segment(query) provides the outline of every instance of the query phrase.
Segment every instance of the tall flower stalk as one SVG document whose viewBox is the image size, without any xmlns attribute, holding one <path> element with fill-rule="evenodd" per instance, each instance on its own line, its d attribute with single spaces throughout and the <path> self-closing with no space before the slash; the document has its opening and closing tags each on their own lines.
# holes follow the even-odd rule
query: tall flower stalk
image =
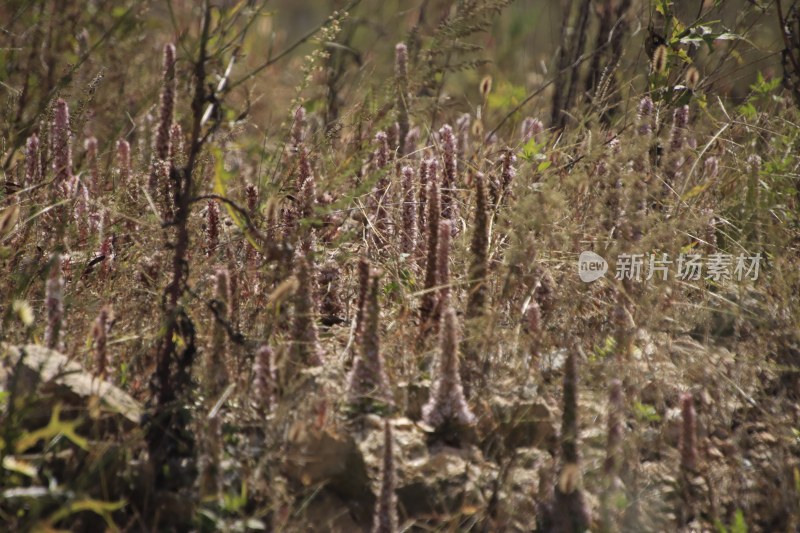
<svg viewBox="0 0 800 533">
<path fill-rule="evenodd" d="M 416 248 L 417 231 L 416 222 L 416 212 L 414 182 L 414 172 L 412 167 L 408 166 L 404 166 L 401 171 L 402 177 L 403 199 L 402 211 L 401 238 L 401 252 L 410 255 L 414 253 Z"/>
<path fill-rule="evenodd" d="M 424 286 L 425 292 L 422 297 L 422 301 L 420 305 L 420 320 L 423 326 L 430 320 L 433 314 L 436 301 L 436 296 L 434 289 L 437 283 L 437 273 L 440 207 L 439 184 L 434 171 L 435 166 L 429 166 L 427 199 L 428 212 L 426 217 L 427 227 L 427 241 Z"/>
<path fill-rule="evenodd" d="M 117 156 L 116 160 L 117 170 L 117 181 L 116 185 L 129 191 L 135 198 L 138 197 L 137 187 L 130 183 L 131 177 L 131 157 L 130 144 L 125 139 L 120 139 L 117 143 Z"/>
<path fill-rule="evenodd" d="M 483 314 L 486 300 L 486 278 L 488 271 L 488 245 L 489 241 L 488 226 L 488 207 L 485 184 L 485 176 L 481 173 L 477 173 L 473 178 L 476 194 L 475 216 L 473 226 L 474 228 L 470 248 L 471 261 L 468 273 L 469 289 L 467 308 L 466 312 L 467 318 L 473 318 Z"/>
<path fill-rule="evenodd" d="M 57 191 L 62 198 L 71 196 L 74 184 L 72 164 L 72 150 L 70 138 L 70 117 L 68 104 L 63 99 L 59 99 L 56 103 L 55 116 L 52 133 L 53 150 L 54 158 L 53 156 L 54 185 Z"/>
<path fill-rule="evenodd" d="M 298 284 L 294 300 L 294 315 L 292 323 L 293 359 L 294 370 L 322 364 L 322 353 L 319 341 L 316 321 L 318 305 L 316 298 L 316 284 L 318 277 L 315 270 L 315 265 L 312 258 L 299 250 L 295 256 L 295 268 Z"/>
<path fill-rule="evenodd" d="M 384 448 L 380 491 L 378 496 L 373 519 L 372 533 L 396 533 L 398 529 L 397 502 L 394 457 L 391 426 L 389 419 L 384 419 Z"/>
<path fill-rule="evenodd" d="M 436 282 L 439 286 L 437 299 L 432 320 L 435 325 L 439 323 L 443 310 L 449 306 L 450 302 L 450 278 L 449 271 L 450 249 L 451 224 L 449 220 L 441 220 L 439 226 L 439 230 L 437 260 L 437 267 Z"/>
<path fill-rule="evenodd" d="M 394 403 L 380 348 L 380 306 L 378 297 L 380 290 L 380 274 L 374 271 L 369 274 L 369 287 L 366 298 L 364 315 L 365 319 L 363 330 L 360 337 L 360 352 L 355 361 L 348 380 L 348 401 L 352 408 L 358 411 L 368 411 L 393 406 Z"/>
<path fill-rule="evenodd" d="M 44 336 L 44 343 L 47 348 L 61 351 L 64 348 L 63 343 L 63 322 L 64 316 L 63 301 L 64 281 L 61 274 L 61 257 L 58 253 L 52 257 L 49 275 L 46 285 L 46 291 L 45 300 L 47 321 Z"/>
<path fill-rule="evenodd" d="M 690 473 L 696 472 L 698 463 L 696 441 L 696 418 L 693 395 L 689 392 L 680 397 L 682 417 L 682 423 L 680 441 L 681 469 L 683 472 Z"/>
<path fill-rule="evenodd" d="M 274 409 L 276 401 L 277 377 L 275 365 L 274 352 L 270 346 L 263 345 L 257 349 L 255 364 L 253 370 L 254 379 L 253 386 L 253 390 L 255 398 L 255 403 L 259 411 L 263 414 L 268 414 Z"/>
<path fill-rule="evenodd" d="M 42 177 L 42 173 L 39 155 L 39 137 L 34 133 L 26 140 L 25 161 L 25 186 L 29 187 L 39 183 Z"/>
<path fill-rule="evenodd" d="M 163 56 L 162 85 L 160 98 L 159 119 L 153 143 L 153 158 L 149 184 L 149 193 L 154 197 L 159 194 L 159 190 L 170 186 L 163 181 L 169 179 L 169 170 L 164 173 L 164 164 L 169 162 L 170 158 L 171 135 L 174 113 L 176 94 L 175 71 L 176 50 L 173 44 L 169 43 L 164 47 Z"/>
<path fill-rule="evenodd" d="M 441 187 L 441 216 L 446 219 L 452 222 L 451 230 L 455 232 L 458 213 L 458 209 L 456 192 L 457 182 L 457 153 L 456 140 L 451 125 L 444 125 L 439 131 L 442 146 L 444 166 Z"/>
<path fill-rule="evenodd" d="M 578 448 L 578 378 L 577 355 L 574 348 L 570 350 L 566 363 L 563 382 L 563 400 L 562 423 L 560 439 L 562 467 L 554 492 L 555 498 L 553 509 L 554 530 L 566 532 L 587 531 L 591 522 L 591 515 L 581 487 L 581 479 L 580 460 Z"/>
<path fill-rule="evenodd" d="M 107 338 L 110 316 L 110 309 L 105 305 L 100 311 L 93 326 L 92 331 L 94 350 L 94 356 L 95 374 L 102 380 L 106 380 L 110 372 L 107 348 L 108 345 Z"/>
<path fill-rule="evenodd" d="M 435 370 L 436 375 L 429 399 L 422 409 L 423 421 L 435 429 L 435 433 L 447 440 L 458 442 L 461 428 L 474 424 L 476 419 L 465 400 L 460 374 L 458 349 L 459 343 L 459 335 L 457 318 L 454 309 L 448 306 L 443 313 L 440 337 L 440 350 Z"/>
<path fill-rule="evenodd" d="M 405 156 L 409 150 L 407 143 L 407 138 L 410 126 L 408 113 L 410 95 L 408 89 L 408 51 L 407 46 L 403 43 L 398 43 L 395 48 L 395 80 L 397 88 L 396 104 L 398 131 L 398 141 L 399 145 L 398 154 L 401 157 Z"/>
<path fill-rule="evenodd" d="M 215 293 L 211 344 L 206 357 L 205 374 L 206 396 L 212 403 L 216 401 L 228 384 L 229 380 L 227 365 L 228 355 L 228 339 L 224 324 L 228 322 L 230 297 L 229 288 L 229 274 L 227 270 L 219 268 L 215 276 Z"/>
</svg>

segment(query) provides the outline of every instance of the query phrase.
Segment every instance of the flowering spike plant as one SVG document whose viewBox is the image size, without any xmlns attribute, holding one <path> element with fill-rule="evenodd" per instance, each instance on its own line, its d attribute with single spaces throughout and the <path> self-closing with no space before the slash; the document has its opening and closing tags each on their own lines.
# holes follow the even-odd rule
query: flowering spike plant
<svg viewBox="0 0 800 533">
<path fill-rule="evenodd" d="M 69 107 L 65 100 L 60 99 L 56 102 L 55 117 L 52 133 L 53 137 L 53 170 L 55 175 L 54 184 L 58 193 L 63 197 L 70 197 L 74 187 L 73 178 L 72 155 Z"/>
<path fill-rule="evenodd" d="M 253 370 L 253 390 L 255 398 L 255 403 L 262 414 L 268 414 L 274 409 L 276 401 L 277 375 L 275 365 L 275 357 L 273 349 L 268 345 L 261 345 L 256 352 L 255 363 Z"/>
<path fill-rule="evenodd" d="M 39 137 L 34 133 L 26 140 L 25 161 L 25 180 L 24 185 L 27 187 L 37 184 L 41 179 L 42 175 L 39 154 Z"/>
<path fill-rule="evenodd" d="M 413 139 L 408 138 L 410 128 L 408 111 L 410 96 L 408 89 L 408 49 L 405 43 L 398 43 L 395 47 L 395 78 L 397 86 L 396 106 L 397 110 L 398 140 L 399 145 L 398 150 L 399 157 L 405 156 L 410 151 L 409 147 L 414 145 Z"/>
<path fill-rule="evenodd" d="M 456 140 L 451 125 L 444 125 L 439 131 L 442 146 L 444 166 L 441 187 L 441 216 L 446 219 L 450 220 L 453 224 L 450 229 L 456 232 L 456 220 L 458 216 L 458 209 L 456 192 L 457 182 L 457 153 Z"/>
<path fill-rule="evenodd" d="M 384 443 L 380 490 L 376 504 L 373 520 L 372 533 L 397 533 L 398 527 L 396 481 L 391 425 L 388 417 L 384 422 Z"/>
<path fill-rule="evenodd" d="M 459 344 L 459 335 L 457 318 L 453 307 L 447 307 L 442 316 L 442 325 L 440 339 L 440 348 L 436 368 L 436 374 L 429 400 L 422 409 L 423 420 L 438 432 L 448 432 L 453 427 L 473 425 L 477 419 L 466 403 L 460 376 L 458 348 Z"/>
<path fill-rule="evenodd" d="M 571 349 L 566 359 L 563 383 L 563 399 L 562 422 L 560 441 L 562 467 L 554 492 L 553 519 L 556 531 L 584 531 L 588 529 L 591 522 L 591 512 L 585 499 L 581 485 L 581 479 L 580 460 L 578 448 L 578 371 L 576 350 Z"/>
<path fill-rule="evenodd" d="M 293 356 L 293 365 L 298 369 L 322 364 L 322 352 L 319 342 L 319 336 L 316 322 L 317 318 L 318 304 L 316 293 L 318 274 L 316 270 L 316 265 L 311 256 L 298 249 L 295 258 L 295 270 L 297 278 L 297 289 L 294 299 L 294 315 L 292 324 Z"/>
<path fill-rule="evenodd" d="M 176 88 L 175 79 L 175 70 L 176 50 L 173 44 L 169 43 L 164 46 L 163 59 L 162 84 L 158 126 L 156 132 L 154 143 L 154 150 L 157 160 L 165 161 L 169 159 L 170 154 L 171 138 L 175 104 L 175 92 Z"/>
<path fill-rule="evenodd" d="M 205 392 L 208 399 L 215 403 L 229 382 L 228 367 L 227 363 L 228 357 L 228 342 L 227 333 L 224 326 L 228 319 L 230 298 L 229 275 L 227 269 L 219 268 L 215 275 L 215 298 L 213 304 L 213 320 L 211 344 L 206 357 L 205 374 Z"/>
<path fill-rule="evenodd" d="M 530 117 L 526 117 L 522 122 L 520 138 L 523 145 L 527 144 L 532 139 L 538 141 L 538 137 L 544 130 L 544 124 L 538 118 Z"/>
<path fill-rule="evenodd" d="M 685 138 L 688 125 L 689 115 L 689 105 L 685 105 L 674 110 L 672 127 L 670 131 L 670 142 L 669 147 L 672 152 L 679 152 L 685 145 Z"/>
<path fill-rule="evenodd" d="M 466 315 L 469 319 L 483 314 L 486 301 L 486 278 L 488 271 L 488 240 L 489 236 L 488 227 L 488 202 L 485 184 L 485 177 L 482 173 L 478 173 L 473 176 L 473 181 L 475 188 L 475 213 L 473 225 L 473 233 L 470 248 L 471 261 L 468 273 L 469 281 L 469 291 Z"/>
<path fill-rule="evenodd" d="M 130 144 L 124 139 L 117 140 L 117 156 L 116 160 L 117 178 L 117 184 L 119 187 L 127 189 L 135 197 L 139 196 L 135 185 L 131 186 L 130 182 L 131 176 L 131 157 Z"/>
<path fill-rule="evenodd" d="M 696 440 L 696 415 L 694 405 L 694 399 L 692 393 L 686 393 L 681 396 L 680 400 L 682 419 L 680 438 L 681 471 L 691 473 L 697 471 L 698 459 Z"/>
<path fill-rule="evenodd" d="M 388 378 L 385 372 L 383 358 L 380 348 L 380 307 L 379 303 L 380 281 L 380 273 L 373 271 L 369 277 L 369 287 L 366 298 L 364 316 L 364 326 L 361 335 L 360 349 L 348 378 L 348 402 L 352 408 L 358 411 L 368 411 L 393 406 L 394 402 Z"/>
<path fill-rule="evenodd" d="M 379 131 L 375 137 L 376 149 L 373 155 L 373 160 L 375 172 L 379 175 L 372 193 L 371 203 L 373 207 L 374 219 L 372 226 L 375 232 L 374 240 L 378 248 L 382 248 L 386 243 L 386 235 L 388 231 L 388 212 L 387 205 L 391 203 L 391 192 L 390 188 L 391 182 L 388 168 L 390 157 L 389 142 L 387 133 L 383 131 Z"/>
<path fill-rule="evenodd" d="M 212 200 L 207 203 L 206 239 L 205 246 L 205 255 L 209 257 L 214 255 L 219 245 L 220 223 L 220 214 L 217 202 Z"/>
<path fill-rule="evenodd" d="M 61 262 L 62 258 L 59 254 L 55 254 L 51 261 L 50 271 L 46 284 L 45 304 L 47 321 L 44 336 L 44 343 L 46 347 L 56 350 L 63 350 L 63 322 L 64 316 L 63 301 L 64 281 L 61 272 Z"/>
<path fill-rule="evenodd" d="M 435 310 L 433 318 L 434 324 L 438 324 L 442 311 L 449 306 L 450 300 L 450 276 L 449 272 L 450 250 L 451 224 L 449 220 L 441 220 L 439 227 L 439 235 L 438 242 L 436 282 L 439 287 Z"/>
<path fill-rule="evenodd" d="M 427 192 L 430 172 L 433 172 L 435 177 L 436 167 L 435 160 L 431 159 L 422 158 L 419 165 L 418 176 L 417 212 L 418 242 L 420 249 L 420 255 L 424 258 L 426 240 L 428 232 L 427 219 Z"/>
<path fill-rule="evenodd" d="M 181 125 L 175 121 L 171 127 L 170 134 L 169 161 L 176 167 L 183 165 L 185 162 L 185 146 L 183 132 Z"/>
<path fill-rule="evenodd" d="M 649 96 L 645 96 L 640 101 L 638 107 L 637 121 L 639 125 L 637 131 L 640 136 L 649 136 L 653 130 L 653 123 L 654 105 L 653 101 Z"/>
<path fill-rule="evenodd" d="M 420 319 L 423 327 L 433 314 L 437 295 L 432 291 L 437 284 L 437 274 L 439 243 L 440 202 L 439 184 L 435 174 L 435 168 L 432 164 L 429 168 L 428 179 L 427 204 L 428 209 L 426 218 L 427 224 L 427 237 L 424 287 L 426 291 L 423 295 L 420 307 Z"/>
<path fill-rule="evenodd" d="M 401 171 L 402 177 L 403 197 L 401 233 L 401 251 L 409 255 L 413 254 L 416 248 L 416 211 L 414 181 L 414 171 L 412 167 L 408 166 L 404 166 Z"/>
<path fill-rule="evenodd" d="M 108 342 L 107 337 L 111 313 L 109 307 L 103 305 L 93 326 L 92 331 L 94 350 L 94 360 L 95 374 L 101 379 L 107 379 L 110 372 L 107 348 Z"/>
</svg>

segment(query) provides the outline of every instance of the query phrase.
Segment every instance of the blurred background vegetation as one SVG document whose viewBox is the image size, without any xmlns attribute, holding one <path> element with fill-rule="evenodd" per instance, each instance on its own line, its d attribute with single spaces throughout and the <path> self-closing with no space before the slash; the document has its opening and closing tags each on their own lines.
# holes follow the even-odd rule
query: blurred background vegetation
<svg viewBox="0 0 800 533">
<path fill-rule="evenodd" d="M 426 75 L 426 62 L 437 62 L 434 77 L 438 107 L 447 112 L 474 112 L 480 104 L 479 81 L 489 74 L 494 83 L 483 117 L 486 129 L 554 77 L 562 38 L 571 43 L 580 36 L 574 28 L 561 35 L 567 10 L 575 11 L 579 2 L 542 0 L 479 2 L 489 6 L 485 16 L 475 18 L 467 35 L 451 36 L 442 31 L 442 22 L 472 3 L 443 0 L 394 1 L 370 0 L 301 1 L 278 0 L 265 2 L 215 2 L 227 19 L 251 23 L 246 39 L 239 43 L 233 22 L 225 51 L 236 50 L 228 119 L 247 111 L 248 128 L 264 134 L 286 125 L 288 105 L 300 96 L 311 112 L 324 109 L 328 121 L 348 116 L 367 100 L 384 101 L 391 93 L 393 47 L 399 41 L 409 41 L 412 49 L 412 76 Z M 67 2 L 12 0 L 0 4 L 4 45 L 0 50 L 0 78 L 6 97 L 1 132 L 5 145 L 2 168 L 10 169 L 12 151 L 35 129 L 35 118 L 57 94 L 91 93 L 92 106 L 78 123 L 101 139 L 114 139 L 133 129 L 133 122 L 154 108 L 159 85 L 160 51 L 165 41 L 179 41 L 179 79 L 190 84 L 188 57 L 198 30 L 200 4 L 186 0 L 121 2 L 106 0 Z M 621 91 L 628 96 L 640 95 L 648 86 L 649 57 L 646 42 L 667 30 L 658 6 L 674 10 L 675 21 L 687 28 L 702 28 L 698 47 L 679 40 L 669 43 L 673 50 L 694 48 L 690 61 L 699 69 L 702 92 L 740 102 L 746 98 L 759 71 L 768 79 L 781 75 L 781 35 L 772 3 L 743 0 L 680 2 L 635 0 L 630 4 L 623 36 L 622 57 L 617 76 Z M 585 38 L 587 54 L 605 41 L 598 31 L 604 9 L 615 9 L 622 0 L 592 2 Z M 523 115 L 540 115 L 545 122 L 552 105 L 552 84 L 526 104 Z M 92 116 L 105 116 L 111 108 L 129 115 L 126 121 L 93 123 Z M 342 20 L 337 32 L 320 33 L 320 28 L 335 11 Z M 288 50 L 279 60 L 251 76 L 253 70 Z M 220 55 L 215 74 L 221 77 L 226 67 Z M 309 59 L 316 50 L 315 68 L 309 68 Z M 736 36 L 719 40 L 708 38 L 721 35 Z M 677 64 L 687 58 L 676 56 Z"/>
<path fill-rule="evenodd" d="M 8 277 L 0 304 L 16 301 L 44 316 L 48 257 L 54 273 L 65 269 L 56 255 L 69 249 L 65 315 L 70 338 L 64 356 L 90 364 L 95 320 L 103 303 L 113 303 L 117 319 L 111 344 L 121 363 L 117 384 L 153 413 L 154 349 L 176 323 L 163 298 L 167 272 L 182 262 L 171 235 L 171 185 L 191 183 L 178 197 L 195 207 L 183 211 L 181 226 L 191 238 L 190 287 L 178 296 L 198 334 L 201 355 L 214 352 L 219 323 L 210 280 L 226 264 L 249 299 L 235 339 L 245 382 L 256 346 L 275 345 L 283 362 L 303 341 L 287 327 L 302 298 L 293 293 L 291 243 L 312 227 L 333 229 L 316 249 L 328 272 L 341 272 L 343 300 L 352 301 L 358 285 L 353 261 L 367 253 L 368 217 L 361 215 L 378 185 L 377 132 L 400 132 L 400 116 L 420 131 L 404 161 L 441 156 L 440 127 L 453 123 L 459 136 L 457 196 L 463 196 L 463 233 L 453 241 L 454 301 L 465 295 L 474 177 L 480 171 L 497 191 L 514 181 L 507 205 L 494 198 L 489 313 L 464 326 L 465 342 L 474 342 L 494 366 L 490 387 L 473 395 L 514 405 L 529 376 L 538 380 L 537 396 L 556 398 L 559 380 L 530 370 L 527 360 L 546 354 L 560 357 L 566 339 L 582 339 L 589 354 L 585 404 L 604 406 L 608 378 L 621 375 L 608 361 L 613 345 L 627 358 L 633 353 L 629 322 L 655 334 L 652 353 L 667 367 L 630 366 L 633 448 L 656 453 L 663 473 L 671 474 L 678 460 L 660 452 L 668 436 L 665 396 L 702 387 L 703 418 L 723 429 L 720 448 L 764 454 L 727 468 L 709 468 L 734 484 L 714 488 L 726 501 L 702 519 L 731 521 L 743 507 L 758 531 L 794 531 L 800 490 L 797 321 L 798 114 L 800 65 L 800 18 L 789 0 L 766 0 L 317 0 L 0 0 L 0 166 L 9 244 L 0 247 Z M 146 528 L 162 519 L 224 531 L 227 519 L 257 517 L 306 530 L 303 515 L 316 485 L 281 485 L 286 449 L 294 449 L 295 422 L 326 421 L 346 435 L 341 389 L 347 361 L 325 367 L 335 375 L 333 392 L 313 393 L 285 378 L 281 411 L 265 429 L 262 416 L 247 408 L 248 393 L 222 409 L 227 450 L 227 484 L 221 501 L 194 501 L 192 462 L 182 476 L 168 470 L 171 486 L 160 486 L 137 456 L 165 469 L 137 429 L 118 434 L 114 462 L 70 463 L 57 478 L 68 490 L 54 498 L 37 471 L 0 472 L 23 488 L 41 482 L 41 493 L 16 493 L 20 505 L 0 506 L 0 520 L 16 517 L 18 524 L 59 524 L 76 493 L 111 502 L 94 513 Z M 635 243 L 638 249 L 681 252 L 702 247 L 765 252 L 775 275 L 752 293 L 676 285 L 643 292 L 574 280 L 574 257 L 589 243 L 610 254 Z M 422 280 L 407 253 L 374 259 L 386 271 L 383 316 L 392 329 L 381 338 L 394 382 L 408 386 L 428 379 L 429 350 L 407 353 L 419 332 L 413 316 Z M 61 131 L 63 147 L 72 143 L 72 166 L 81 180 L 103 175 L 103 185 L 88 205 L 109 218 L 88 242 L 81 241 L 76 223 L 54 224 L 47 212 L 71 199 L 54 194 L 51 128 L 57 104 L 70 111 L 69 132 Z M 188 140 L 191 165 L 180 148 L 162 177 L 153 172 L 161 99 L 174 80 L 176 147 Z M 708 362 L 730 355 L 696 344 L 690 358 L 665 349 L 680 335 L 710 341 L 711 324 L 738 357 L 729 367 Z M 250 251 L 252 229 L 224 202 L 223 242 L 200 249 L 220 219 L 217 200 L 243 206 L 268 237 L 258 256 Z M 637 505 L 665 524 L 676 521 L 661 509 L 668 491 L 643 470 L 644 497 L 631 482 Z M 0 449 L 28 451 L 26 433 L 47 423 L 6 416 Z M 35 342 L 41 326 L 31 315 L 3 333 L 12 342 Z M 163 212 L 136 195 L 153 176 L 166 182 Z M 94 245 L 119 239 L 109 282 L 91 272 L 105 257 Z M 353 341 L 348 329 L 332 327 L 323 338 L 329 354 L 346 353 Z M 208 418 L 193 386 L 186 386 L 186 401 L 177 407 L 201 423 Z M 589 489 L 601 495 L 602 442 L 589 460 Z M 484 453 L 493 456 L 496 415 L 483 405 Z M 370 521 L 372 492 L 348 502 L 363 525 Z M 130 144 L 132 180 L 125 182 L 116 146 L 121 139 Z M 409 76 L 395 76 L 395 46 L 408 45 Z M 750 422 L 781 436 L 747 444 Z M 315 176 L 302 176 L 298 146 L 303 137 Z M 547 131 L 520 137 L 520 123 L 535 116 Z M 546 300 L 543 335 L 528 303 Z M 305 183 L 314 212 L 298 214 L 299 193 Z M 289 134 L 299 104 L 306 108 L 308 124 Z M 26 180 L 26 158 L 43 169 L 38 184 Z M 167 44 L 177 46 L 175 69 L 162 67 Z M 265 447 L 244 451 L 238 439 L 248 433 Z M 177 460 L 197 456 L 192 446 L 174 446 Z M 754 408 L 730 417 L 742 394 Z M 638 516 L 629 531 L 669 531 L 667 527 L 642 528 Z M 41 149 L 26 153 L 25 142 L 38 134 Z M 107 492 L 97 488 L 109 471 L 116 481 Z M 0 330 L 15 319 L 6 304 Z M 180 508 L 183 512 L 152 513 L 153 506 Z M 34 458 L 47 474 L 51 466 L 44 454 Z M 642 100 L 655 112 L 636 118 Z M 110 504 L 117 499 L 131 503 L 123 512 Z M 163 431 L 168 445 L 184 435 Z M 182 430 L 199 427 L 175 417 Z M 48 431 L 61 433 L 57 414 Z M 601 425 L 603 412 L 584 417 Z M 204 18 L 213 30 L 201 39 Z M 201 447 L 214 439 L 198 432 Z M 493 509 L 480 510 L 491 525 Z M 535 490 L 520 491 L 527 504 Z M 666 194 L 673 178 L 682 186 Z"/>
</svg>

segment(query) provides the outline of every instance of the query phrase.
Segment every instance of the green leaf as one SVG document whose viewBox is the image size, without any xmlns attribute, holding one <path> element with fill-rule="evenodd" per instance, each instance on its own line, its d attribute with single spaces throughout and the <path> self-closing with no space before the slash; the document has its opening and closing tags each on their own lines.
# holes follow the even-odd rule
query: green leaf
<svg viewBox="0 0 800 533">
<path fill-rule="evenodd" d="M 731 527 L 731 533 L 747 533 L 748 529 L 745 521 L 743 512 L 741 509 L 737 509 L 734 517 L 734 521 Z"/>
<path fill-rule="evenodd" d="M 400 279 L 406 287 L 413 291 L 417 284 L 416 279 L 412 270 L 405 268 L 400 268 L 399 275 Z"/>
<path fill-rule="evenodd" d="M 538 172 L 542 172 L 548 169 L 552 165 L 552 161 L 544 161 L 538 165 L 537 170 Z"/>
<path fill-rule="evenodd" d="M 779 76 L 767 81 L 760 70 L 757 74 L 757 79 L 755 83 L 750 86 L 750 89 L 759 96 L 766 96 L 780 86 L 782 80 Z"/>
<path fill-rule="evenodd" d="M 64 421 L 60 420 L 61 404 L 56 404 L 53 409 L 50 421 L 47 426 L 38 430 L 23 435 L 16 443 L 15 449 L 17 453 L 22 453 L 35 445 L 39 440 L 50 440 L 60 435 L 62 435 L 79 447 L 84 450 L 88 450 L 88 441 L 77 434 L 76 429 L 78 425 L 78 421 Z"/>
<path fill-rule="evenodd" d="M 247 504 L 247 490 L 246 483 L 243 482 L 240 493 L 238 494 L 227 493 L 223 495 L 223 507 L 226 511 L 236 513 Z"/>
<path fill-rule="evenodd" d="M 693 61 L 689 56 L 685 49 L 680 49 L 674 52 L 685 64 L 693 64 Z"/>
<path fill-rule="evenodd" d="M 616 347 L 616 342 L 613 336 L 609 335 L 604 339 L 602 346 L 595 346 L 592 352 L 589 357 L 589 361 L 595 361 L 604 359 L 613 354 Z"/>
<path fill-rule="evenodd" d="M 639 419 L 642 421 L 651 422 L 658 422 L 661 420 L 661 416 L 657 412 L 654 406 L 636 401 L 634 404 L 634 410 L 637 417 Z"/>
<path fill-rule="evenodd" d="M 798 494 L 800 494 L 800 470 L 796 466 L 793 471 L 795 485 L 795 489 Z"/>
<path fill-rule="evenodd" d="M 719 533 L 747 533 L 748 530 L 742 509 L 737 509 L 735 513 L 733 522 L 729 528 L 724 525 L 719 519 L 715 520 L 715 526 Z"/>
<path fill-rule="evenodd" d="M 531 138 L 522 148 L 520 153 L 520 157 L 524 160 L 529 161 L 535 158 L 535 156 L 539 154 L 544 144 L 542 142 L 541 144 L 536 142 L 535 138 Z"/>
<path fill-rule="evenodd" d="M 494 110 L 506 111 L 518 105 L 526 96 L 526 91 L 523 86 L 515 85 L 508 83 L 502 83 L 489 94 L 487 101 L 489 109 Z"/>
<path fill-rule="evenodd" d="M 612 502 L 615 508 L 621 511 L 628 507 L 629 503 L 627 497 L 623 491 L 619 491 L 612 500 Z"/>
<path fill-rule="evenodd" d="M 400 292 L 400 288 L 401 288 L 399 283 L 395 281 L 391 281 L 384 284 L 383 287 L 383 291 L 384 295 L 391 295 L 392 293 L 396 293 Z"/>
<path fill-rule="evenodd" d="M 702 184 L 694 186 L 694 187 L 682 196 L 681 200 L 686 201 L 697 196 L 703 192 L 708 189 L 712 182 L 707 182 Z"/>
<path fill-rule="evenodd" d="M 122 500 L 117 502 L 107 502 L 88 498 L 68 503 L 57 511 L 47 519 L 47 525 L 51 527 L 57 523 L 70 515 L 85 511 L 89 511 L 103 517 L 110 529 L 114 531 L 120 530 L 113 521 L 111 514 L 120 509 L 126 505 L 126 501 Z"/>
<path fill-rule="evenodd" d="M 750 120 L 754 120 L 757 116 L 757 110 L 753 104 L 749 102 L 743 104 L 737 108 L 738 113 L 745 117 L 746 119 Z"/>
</svg>

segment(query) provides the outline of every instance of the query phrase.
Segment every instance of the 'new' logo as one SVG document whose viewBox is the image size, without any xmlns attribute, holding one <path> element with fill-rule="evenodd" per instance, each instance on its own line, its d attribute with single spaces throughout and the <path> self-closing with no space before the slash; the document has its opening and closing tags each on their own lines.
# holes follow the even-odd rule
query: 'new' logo
<svg viewBox="0 0 800 533">
<path fill-rule="evenodd" d="M 580 279 L 584 282 L 593 282 L 604 276 L 608 270 L 608 262 L 596 253 L 589 251 L 585 251 L 580 254 L 578 264 L 578 272 Z"/>
</svg>

